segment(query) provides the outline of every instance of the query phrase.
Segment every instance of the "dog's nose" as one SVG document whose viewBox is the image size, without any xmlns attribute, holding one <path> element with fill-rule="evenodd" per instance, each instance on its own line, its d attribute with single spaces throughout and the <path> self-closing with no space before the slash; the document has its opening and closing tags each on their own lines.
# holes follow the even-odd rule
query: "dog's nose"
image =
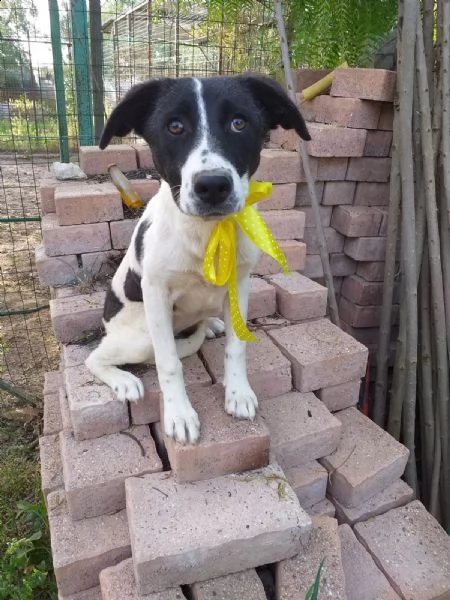
<svg viewBox="0 0 450 600">
<path fill-rule="evenodd" d="M 232 181 L 231 176 L 224 172 L 204 172 L 197 174 L 194 178 L 194 192 L 201 201 L 213 205 L 217 205 L 228 199 L 232 189 Z"/>
</svg>

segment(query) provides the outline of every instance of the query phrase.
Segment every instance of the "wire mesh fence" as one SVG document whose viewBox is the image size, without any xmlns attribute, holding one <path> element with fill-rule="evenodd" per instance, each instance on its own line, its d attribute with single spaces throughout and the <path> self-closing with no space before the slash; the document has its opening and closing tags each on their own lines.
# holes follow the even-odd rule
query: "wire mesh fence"
<svg viewBox="0 0 450 600">
<path fill-rule="evenodd" d="M 37 278 L 34 257 L 35 248 L 41 243 L 40 214 L 38 192 L 40 180 L 48 174 L 51 164 L 65 152 L 64 158 L 76 161 L 78 145 L 96 143 L 105 119 L 117 100 L 134 84 L 152 77 L 230 75 L 248 70 L 276 75 L 280 66 L 277 35 L 271 2 L 226 2 L 222 0 L 196 1 L 132 0 L 0 0 L 0 400 L 4 407 L 11 399 L 11 389 L 34 399 L 40 398 L 44 371 L 57 368 L 58 348 L 52 334 L 48 307 L 50 292 Z"/>
</svg>

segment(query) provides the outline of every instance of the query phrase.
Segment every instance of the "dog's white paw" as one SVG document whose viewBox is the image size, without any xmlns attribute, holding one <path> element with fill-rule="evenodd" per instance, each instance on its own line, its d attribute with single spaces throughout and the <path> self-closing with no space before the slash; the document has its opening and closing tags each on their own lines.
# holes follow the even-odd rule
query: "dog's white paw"
<svg viewBox="0 0 450 600">
<path fill-rule="evenodd" d="M 166 402 L 164 409 L 164 428 L 166 435 L 172 438 L 182 444 L 194 444 L 198 441 L 200 434 L 200 422 L 196 412 L 189 403 L 181 408 L 171 409 Z"/>
<path fill-rule="evenodd" d="M 226 387 L 225 396 L 225 411 L 236 418 L 241 419 L 247 419 L 254 420 L 258 406 L 258 402 L 254 392 L 248 383 L 245 385 L 235 386 L 231 385 Z"/>
<path fill-rule="evenodd" d="M 206 338 L 211 339 L 215 338 L 218 335 L 224 333 L 225 329 L 224 321 L 216 317 L 211 317 L 206 320 L 206 330 L 205 332 Z"/>
<path fill-rule="evenodd" d="M 119 400 L 123 402 L 127 401 L 135 402 L 144 396 L 144 387 L 140 379 L 131 373 L 124 371 L 120 371 L 120 373 L 114 376 L 114 381 L 111 387 Z"/>
</svg>

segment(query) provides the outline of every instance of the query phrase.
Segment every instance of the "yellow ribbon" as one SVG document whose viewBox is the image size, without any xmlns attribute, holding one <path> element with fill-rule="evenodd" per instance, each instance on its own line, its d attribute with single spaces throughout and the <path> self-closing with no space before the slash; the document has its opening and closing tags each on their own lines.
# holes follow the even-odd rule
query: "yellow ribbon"
<svg viewBox="0 0 450 600">
<path fill-rule="evenodd" d="M 211 284 L 221 286 L 228 284 L 228 291 L 232 326 L 238 338 L 244 341 L 258 341 L 257 337 L 250 332 L 240 312 L 237 287 L 236 248 L 236 239 L 235 224 L 238 224 L 247 237 L 261 250 L 270 256 L 281 265 L 284 273 L 288 273 L 286 257 L 263 219 L 252 205 L 269 196 L 272 191 L 272 184 L 268 182 L 250 182 L 249 191 L 244 207 L 239 213 L 233 214 L 219 222 L 213 230 L 207 246 L 203 264 L 203 272 L 205 280 Z"/>
</svg>

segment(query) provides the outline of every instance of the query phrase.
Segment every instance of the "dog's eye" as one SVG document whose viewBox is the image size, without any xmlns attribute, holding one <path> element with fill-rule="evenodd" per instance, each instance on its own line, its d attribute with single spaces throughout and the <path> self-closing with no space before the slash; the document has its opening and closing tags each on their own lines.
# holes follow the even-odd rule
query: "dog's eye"
<svg viewBox="0 0 450 600">
<path fill-rule="evenodd" d="M 184 126 L 182 122 L 178 119 L 173 119 L 168 123 L 167 127 L 170 133 L 174 135 L 178 135 L 182 134 L 184 130 Z"/>
<path fill-rule="evenodd" d="M 245 119 L 240 116 L 236 116 L 232 119 L 231 124 L 231 130 L 234 132 L 240 132 L 245 128 L 247 123 Z"/>
</svg>

